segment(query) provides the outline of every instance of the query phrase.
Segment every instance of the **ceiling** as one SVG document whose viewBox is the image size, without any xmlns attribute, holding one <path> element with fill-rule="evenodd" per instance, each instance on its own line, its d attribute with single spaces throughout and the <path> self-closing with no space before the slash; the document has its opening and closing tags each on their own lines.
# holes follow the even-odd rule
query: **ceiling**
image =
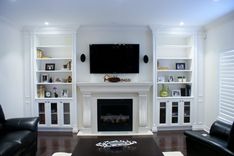
<svg viewBox="0 0 234 156">
<path fill-rule="evenodd" d="M 49 21 L 49 25 L 60 25 L 64 26 L 71 25 L 174 25 L 172 26 L 178 25 L 182 20 L 185 26 L 202 26 L 230 12 L 234 11 L 234 0 L 0 0 L 0 18 L 13 24 L 19 26 L 43 26 L 45 21 Z"/>
</svg>

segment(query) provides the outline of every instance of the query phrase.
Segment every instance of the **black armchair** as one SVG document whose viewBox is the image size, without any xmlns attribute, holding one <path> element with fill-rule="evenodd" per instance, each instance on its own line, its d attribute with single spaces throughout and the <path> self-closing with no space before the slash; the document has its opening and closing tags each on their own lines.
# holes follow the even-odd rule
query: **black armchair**
<svg viewBox="0 0 234 156">
<path fill-rule="evenodd" d="M 212 125 L 209 134 L 204 132 L 205 131 L 187 131 L 184 133 L 186 137 L 187 152 L 187 156 L 234 156 L 234 122 L 232 125 L 224 123 L 220 121 L 215 121 Z"/>
<path fill-rule="evenodd" d="M 0 106 L 0 156 L 34 156 L 36 155 L 37 147 L 37 133 L 39 117 L 26 118 L 22 118 L 6 119 L 5 118 L 1 105 Z"/>
</svg>

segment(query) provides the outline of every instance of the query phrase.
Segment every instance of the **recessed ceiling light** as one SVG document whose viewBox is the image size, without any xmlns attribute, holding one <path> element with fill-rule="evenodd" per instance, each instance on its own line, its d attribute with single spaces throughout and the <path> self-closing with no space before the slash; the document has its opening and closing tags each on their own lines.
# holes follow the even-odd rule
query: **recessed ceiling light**
<svg viewBox="0 0 234 156">
<path fill-rule="evenodd" d="M 48 26 L 49 24 L 49 22 L 43 22 L 45 23 L 43 24 Z"/>
<path fill-rule="evenodd" d="M 184 26 L 184 22 L 182 20 L 179 24 L 180 26 Z"/>
</svg>

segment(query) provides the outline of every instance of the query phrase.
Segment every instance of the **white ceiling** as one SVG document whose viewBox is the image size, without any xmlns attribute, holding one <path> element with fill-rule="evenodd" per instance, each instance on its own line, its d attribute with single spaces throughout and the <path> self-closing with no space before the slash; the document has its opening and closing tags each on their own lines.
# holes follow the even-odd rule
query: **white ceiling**
<svg viewBox="0 0 234 156">
<path fill-rule="evenodd" d="M 234 0 L 0 0 L 0 18 L 19 26 L 42 26 L 46 20 L 52 25 L 129 25 L 178 25 L 180 21 L 184 21 L 185 25 L 192 26 L 202 26 L 234 10 Z"/>
</svg>

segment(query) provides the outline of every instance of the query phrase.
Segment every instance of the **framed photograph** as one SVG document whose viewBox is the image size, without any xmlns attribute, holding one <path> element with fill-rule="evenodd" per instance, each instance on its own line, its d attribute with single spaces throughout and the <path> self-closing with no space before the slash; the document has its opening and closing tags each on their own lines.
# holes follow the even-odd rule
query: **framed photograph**
<svg viewBox="0 0 234 156">
<path fill-rule="evenodd" d="M 45 70 L 55 70 L 55 64 L 53 63 L 46 63 L 45 66 Z"/>
<path fill-rule="evenodd" d="M 175 97 L 181 96 L 181 91 L 179 90 L 172 90 L 172 96 Z"/>
<path fill-rule="evenodd" d="M 168 78 L 168 82 L 174 82 L 174 76 L 169 76 Z"/>
<path fill-rule="evenodd" d="M 185 70 L 185 63 L 176 63 L 176 70 Z"/>
<path fill-rule="evenodd" d="M 158 77 L 158 82 L 165 82 L 165 77 L 161 76 Z"/>
<path fill-rule="evenodd" d="M 63 89 L 61 95 L 61 97 L 68 97 L 68 90 L 67 89 Z"/>
<path fill-rule="evenodd" d="M 49 79 L 48 74 L 41 74 L 41 82 L 45 83 L 49 82 Z"/>
</svg>

